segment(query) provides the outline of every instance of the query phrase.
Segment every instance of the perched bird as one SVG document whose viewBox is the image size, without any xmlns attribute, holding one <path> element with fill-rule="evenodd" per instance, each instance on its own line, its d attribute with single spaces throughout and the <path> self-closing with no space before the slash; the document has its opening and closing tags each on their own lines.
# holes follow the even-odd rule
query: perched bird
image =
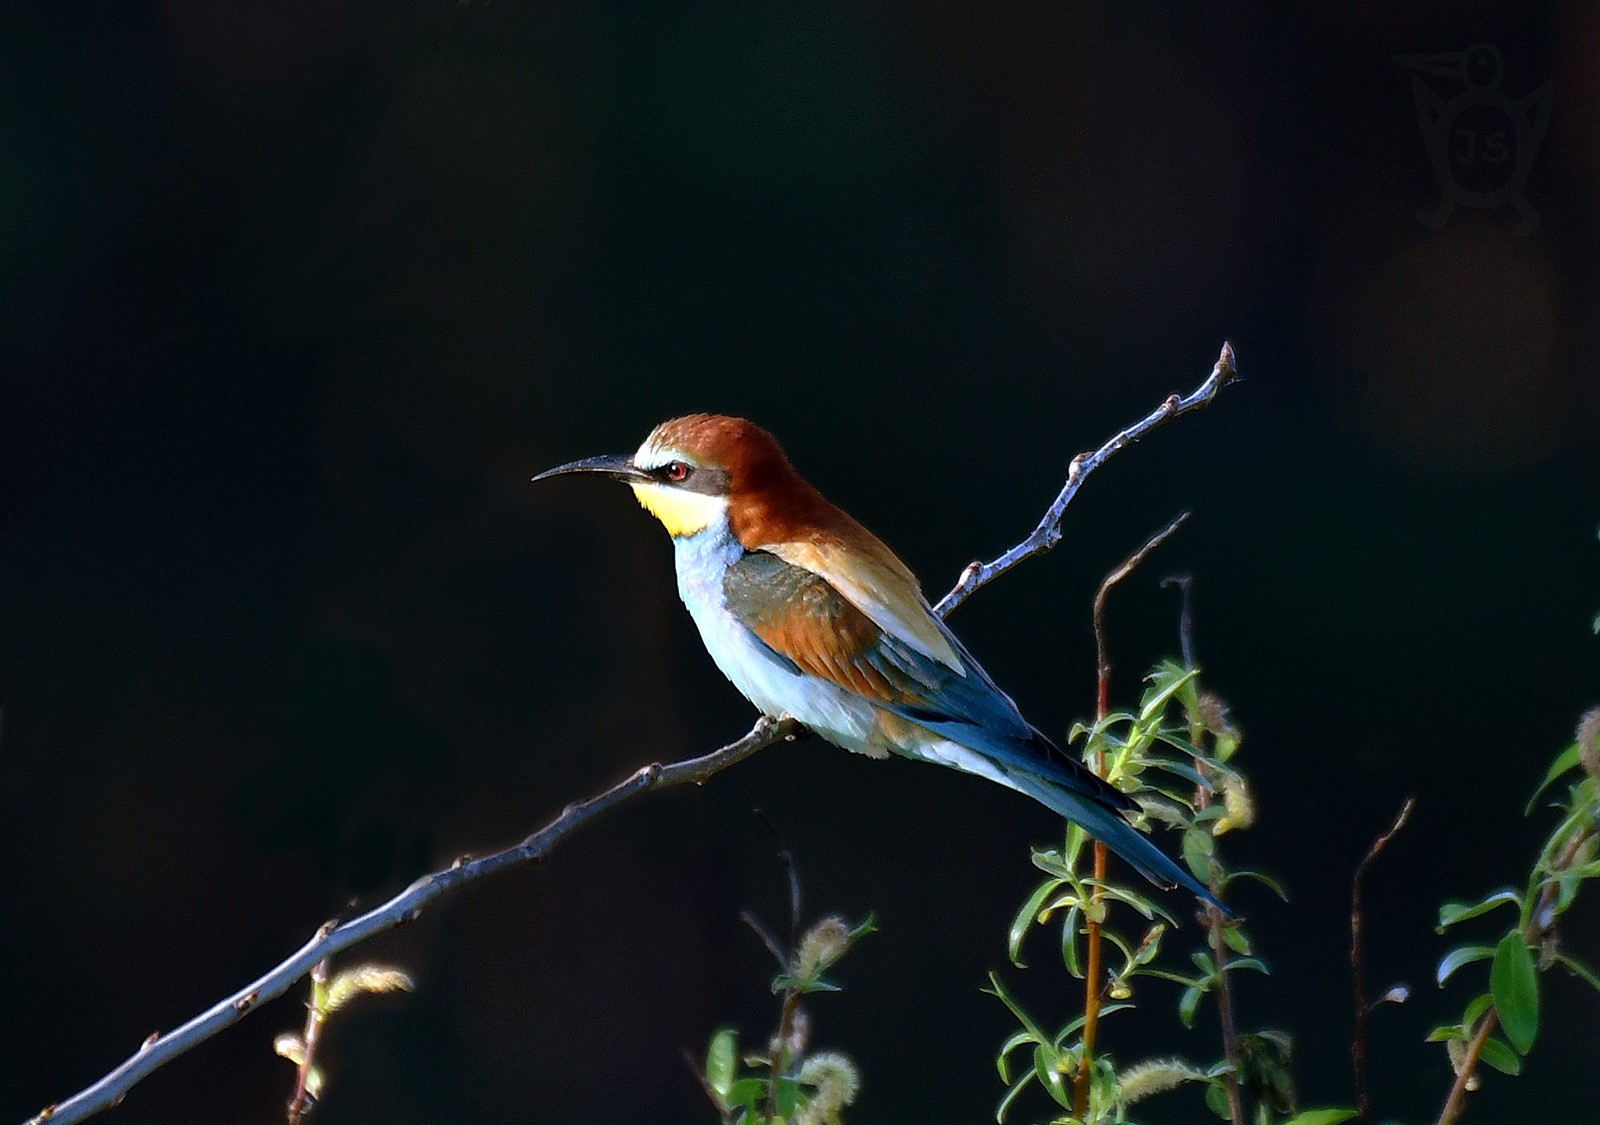
<svg viewBox="0 0 1600 1125">
<path fill-rule="evenodd" d="M 955 768 L 1020 791 L 1081 826 L 1159 886 L 1181 885 L 1211 903 L 1209 891 L 1124 819 L 1136 802 L 1060 751 L 1026 719 L 928 605 L 913 574 L 882 542 L 801 478 L 770 434 L 744 419 L 696 413 L 658 425 L 634 454 L 591 457 L 540 473 L 533 481 L 571 473 L 596 473 L 625 482 L 673 538 L 679 592 L 719 670 L 762 712 L 775 718 L 787 714 L 835 745 L 878 758 L 894 753 Z"/>
</svg>

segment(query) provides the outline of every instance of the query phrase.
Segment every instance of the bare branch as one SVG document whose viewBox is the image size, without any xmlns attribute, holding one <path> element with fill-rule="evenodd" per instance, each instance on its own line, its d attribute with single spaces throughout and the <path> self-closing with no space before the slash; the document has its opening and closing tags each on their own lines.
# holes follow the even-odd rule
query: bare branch
<svg viewBox="0 0 1600 1125">
<path fill-rule="evenodd" d="M 657 763 L 645 766 L 607 791 L 567 807 L 554 821 L 512 847 L 477 859 L 460 859 L 446 869 L 426 875 L 383 904 L 333 929 L 319 932 L 297 952 L 248 985 L 167 1034 L 152 1036 L 136 1053 L 91 1086 L 34 1116 L 26 1125 L 60 1125 L 80 1121 L 120 1102 L 126 1091 L 160 1067 L 233 1024 L 258 1005 L 283 994 L 322 961 L 378 933 L 415 919 L 426 907 L 460 886 L 509 866 L 542 860 L 565 837 L 617 806 L 647 791 L 702 781 L 773 743 L 797 737 L 804 730 L 793 719 L 773 720 L 764 716 L 746 736 L 706 755 L 665 765 Z"/>
<path fill-rule="evenodd" d="M 1104 576 L 1092 601 L 1092 620 L 1096 646 L 1097 678 L 1096 722 L 1103 720 L 1108 712 L 1110 665 L 1104 627 L 1104 608 L 1110 589 L 1128 576 L 1154 550 L 1178 530 L 1189 518 L 1189 512 L 1182 512 L 1163 529 L 1151 537 L 1137 550 Z"/>
<path fill-rule="evenodd" d="M 118 1104 L 132 1087 L 162 1066 L 235 1023 L 260 1004 L 283 994 L 322 961 L 375 935 L 417 918 L 424 909 L 460 886 L 511 866 L 543 860 L 559 842 L 594 819 L 646 792 L 690 783 L 699 784 L 769 745 L 798 737 L 805 729 L 793 719 L 762 717 L 745 737 L 702 756 L 666 764 L 651 763 L 598 795 L 571 805 L 547 825 L 512 847 L 475 859 L 463 857 L 445 869 L 424 876 L 383 904 L 326 932 L 320 931 L 295 953 L 257 979 L 166 1035 L 152 1035 L 135 1054 L 90 1086 L 59 1103 L 48 1106 L 24 1125 L 70 1125 Z M 1050 548 L 1060 539 L 1060 518 L 1088 474 L 1119 450 L 1171 418 L 1209 404 L 1236 373 L 1233 349 L 1225 342 L 1211 375 L 1188 396 L 1172 395 L 1155 410 L 1093 451 L 1073 459 L 1066 483 L 1035 530 L 1026 539 L 990 563 L 972 563 L 934 611 L 943 617 L 982 586 L 1024 559 Z"/>
<path fill-rule="evenodd" d="M 1185 396 L 1172 395 L 1147 416 L 1115 435 L 1093 452 L 1079 455 L 1070 463 L 1066 482 L 1040 522 L 1029 536 L 990 562 L 974 562 L 967 567 L 956 586 L 934 607 L 941 616 L 946 616 L 978 589 L 1024 559 L 1051 549 L 1062 537 L 1060 526 L 1065 510 L 1087 477 L 1113 455 L 1158 426 L 1181 414 L 1210 405 L 1222 388 L 1238 376 L 1232 344 L 1224 343 L 1211 375 L 1197 388 Z"/>
<path fill-rule="evenodd" d="M 296 1069 L 296 1079 L 287 1110 L 287 1125 L 299 1125 L 315 1100 L 313 1080 L 316 1052 L 327 1015 L 320 1001 L 320 994 L 326 986 L 330 970 L 329 960 L 323 957 L 311 970 L 313 995 L 307 1006 L 307 1017 L 302 1040 L 302 1053 Z"/>
<path fill-rule="evenodd" d="M 1230 958 L 1224 916 L 1216 905 L 1206 903 L 1203 920 L 1211 945 L 1211 953 L 1217 974 L 1216 999 L 1220 1034 L 1226 1068 L 1222 1074 L 1223 1087 L 1229 1109 L 1228 1120 L 1234 1125 L 1245 1125 L 1246 1119 L 1240 1078 L 1241 1056 L 1233 1005 L 1233 993 L 1227 969 Z M 1176 585 L 1180 591 L 1180 639 L 1185 669 L 1191 672 L 1195 671 L 1192 608 L 1193 577 L 1185 575 L 1163 580 L 1163 585 Z M 1195 805 L 1198 810 L 1208 809 L 1213 799 L 1213 790 L 1208 770 L 1203 760 L 1197 758 L 1194 765 L 1201 781 L 1195 788 Z M 1203 721 L 1191 712 L 1189 736 L 1192 744 L 1199 746 L 1205 732 Z M 1210 891 L 1219 895 L 1221 890 L 1214 862 L 1211 866 Z"/>
<path fill-rule="evenodd" d="M 1075 1116 L 1083 1120 L 1087 1115 L 1089 1086 L 1102 999 L 1102 923 L 1089 915 L 1086 930 L 1085 1010 L 1082 1036 L 1083 1052 L 1073 1083 Z M 1128 576 L 1157 547 L 1173 534 L 1190 516 L 1185 511 L 1104 576 L 1092 602 L 1092 619 L 1097 651 L 1096 701 L 1095 722 L 1104 722 L 1109 710 L 1109 686 L 1111 669 L 1105 637 L 1104 608 L 1110 589 Z M 1094 887 L 1091 893 L 1092 902 L 1097 906 L 1103 901 L 1103 885 L 1107 875 L 1108 850 L 1103 842 L 1095 839 L 1093 854 Z M 1096 774 L 1103 777 L 1105 770 L 1102 752 L 1097 751 L 1092 766 Z"/>
<path fill-rule="evenodd" d="M 1170 576 L 1163 579 L 1160 585 L 1164 588 L 1171 587 L 1179 589 L 1180 601 L 1179 624 L 1180 640 L 1180 650 L 1184 667 L 1189 670 L 1197 667 L 1193 637 L 1193 620 L 1192 599 L 1193 575 L 1183 574 Z"/>
<path fill-rule="evenodd" d="M 1352 943 L 1351 958 L 1354 1007 L 1354 1025 L 1352 1053 L 1358 1122 L 1362 1125 L 1370 1125 L 1370 1112 L 1367 1087 L 1366 1024 L 1373 1006 L 1366 1000 L 1363 981 L 1361 892 L 1363 879 L 1369 867 L 1405 825 L 1414 808 L 1415 799 L 1408 796 L 1390 828 L 1375 840 L 1354 872 L 1352 885 L 1351 926 Z"/>
</svg>

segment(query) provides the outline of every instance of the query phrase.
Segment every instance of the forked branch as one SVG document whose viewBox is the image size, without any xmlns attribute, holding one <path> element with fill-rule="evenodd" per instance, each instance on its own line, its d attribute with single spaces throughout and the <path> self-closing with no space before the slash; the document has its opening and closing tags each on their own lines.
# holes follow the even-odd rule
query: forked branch
<svg viewBox="0 0 1600 1125">
<path fill-rule="evenodd" d="M 169 1033 L 151 1035 L 137 1052 L 93 1084 L 31 1118 L 25 1125 L 69 1125 L 118 1104 L 131 1088 L 160 1067 L 242 1019 L 250 1011 L 283 994 L 322 961 L 375 935 L 416 918 L 425 908 L 460 886 L 511 866 L 542 860 L 563 839 L 603 814 L 649 791 L 691 783 L 698 784 L 775 742 L 794 739 L 805 731 L 795 720 L 763 718 L 744 737 L 708 754 L 678 762 L 649 764 L 604 792 L 569 806 L 551 822 L 516 845 L 484 857 L 459 859 L 447 868 L 422 877 L 394 897 L 354 919 L 322 929 L 299 950 L 261 976 Z M 1186 396 L 1172 395 L 1153 411 L 1094 450 L 1073 459 L 1065 484 L 1034 531 L 1027 538 L 991 562 L 970 564 L 957 584 L 934 608 L 942 617 L 983 586 L 1019 562 L 1054 546 L 1061 538 L 1060 524 L 1065 510 L 1089 474 L 1117 452 L 1171 418 L 1209 404 L 1236 374 L 1233 349 L 1225 342 L 1210 377 Z"/>
</svg>

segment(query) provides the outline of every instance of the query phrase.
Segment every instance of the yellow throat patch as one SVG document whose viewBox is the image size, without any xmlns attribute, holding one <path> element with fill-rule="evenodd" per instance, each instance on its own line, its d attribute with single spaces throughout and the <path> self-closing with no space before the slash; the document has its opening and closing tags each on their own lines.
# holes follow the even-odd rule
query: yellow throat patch
<svg viewBox="0 0 1600 1125">
<path fill-rule="evenodd" d="M 639 483 L 630 485 L 640 504 L 660 521 L 670 535 L 676 538 L 694 535 L 726 516 L 726 501 L 721 497 L 675 489 L 652 483 Z"/>
</svg>

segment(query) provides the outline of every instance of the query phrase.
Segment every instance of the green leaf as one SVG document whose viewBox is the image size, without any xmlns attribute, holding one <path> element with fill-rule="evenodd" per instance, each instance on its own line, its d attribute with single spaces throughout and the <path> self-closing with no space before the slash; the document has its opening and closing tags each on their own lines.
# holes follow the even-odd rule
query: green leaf
<svg viewBox="0 0 1600 1125">
<path fill-rule="evenodd" d="M 1064 866 L 1068 869 L 1069 875 L 1075 873 L 1082 850 L 1089 838 L 1081 826 L 1069 821 L 1066 825 L 1064 840 Z"/>
<path fill-rule="evenodd" d="M 1475 1026 L 1479 1018 L 1486 1012 L 1493 1002 L 1492 995 L 1485 991 L 1467 1005 L 1464 1011 L 1462 1022 L 1463 1029 Z"/>
<path fill-rule="evenodd" d="M 1036 868 L 1063 882 L 1069 882 L 1076 877 L 1069 863 L 1063 860 L 1062 854 L 1053 848 L 1045 850 L 1034 850 L 1031 855 L 1031 861 Z"/>
<path fill-rule="evenodd" d="M 1182 852 L 1185 862 L 1193 876 L 1203 884 L 1208 883 L 1211 877 L 1210 860 L 1214 845 L 1213 838 L 1205 831 L 1192 827 L 1184 833 L 1182 844 Z"/>
<path fill-rule="evenodd" d="M 1008 953 L 1011 961 L 1018 968 L 1027 968 L 1020 955 L 1020 948 L 1023 938 L 1038 916 L 1046 901 L 1062 884 L 1058 879 L 1050 879 L 1041 883 L 1029 897 L 1017 913 L 1010 928 L 1008 939 Z"/>
<path fill-rule="evenodd" d="M 1163 969 L 1151 967 L 1149 968 L 1141 968 L 1136 975 L 1156 978 L 1180 984 L 1190 988 L 1203 988 L 1208 983 L 1200 978 L 1193 978 Z"/>
<path fill-rule="evenodd" d="M 1520 1073 L 1521 1060 L 1505 1043 L 1495 1037 L 1491 1037 L 1484 1042 L 1480 1058 L 1483 1063 L 1505 1074 L 1514 1076 Z"/>
<path fill-rule="evenodd" d="M 1186 763 L 1174 760 L 1159 759 L 1152 761 L 1152 765 L 1174 776 L 1181 778 L 1198 788 L 1210 791 L 1213 787 L 1212 783 L 1201 775 L 1196 769 Z"/>
<path fill-rule="evenodd" d="M 1260 959 L 1253 957 L 1240 957 L 1227 962 L 1225 966 L 1225 971 L 1245 970 L 1246 969 L 1259 972 L 1265 975 L 1270 975 L 1269 969 Z"/>
<path fill-rule="evenodd" d="M 1067 1089 L 1059 1066 L 1060 1056 L 1046 1044 L 1040 1044 L 1035 1046 L 1034 1057 L 1034 1070 L 1041 1083 L 1061 1107 L 1072 1109 L 1071 1091 Z"/>
<path fill-rule="evenodd" d="M 995 1117 L 997 1125 L 1003 1125 L 1005 1115 L 1012 1103 L 1035 1078 L 1034 1071 L 1028 1070 L 1012 1087 L 998 1105 Z"/>
<path fill-rule="evenodd" d="M 1185 1028 L 1193 1028 L 1198 1007 L 1203 995 L 1202 989 L 1191 985 L 1183 993 L 1180 998 L 1178 1012 L 1180 1020 Z"/>
<path fill-rule="evenodd" d="M 1085 881 L 1090 885 L 1100 885 L 1105 901 L 1120 902 L 1134 909 L 1147 920 L 1154 921 L 1158 916 L 1175 926 L 1178 921 L 1161 904 L 1133 889 L 1113 882 L 1098 884 L 1092 879 Z"/>
<path fill-rule="evenodd" d="M 766 1087 L 765 1080 L 752 1077 L 747 1077 L 734 1082 L 725 1096 L 728 1108 L 732 1109 L 741 1107 L 753 1114 L 757 1106 L 765 1101 Z"/>
<path fill-rule="evenodd" d="M 1448 902 L 1441 906 L 1436 932 L 1442 933 L 1445 928 L 1465 920 L 1482 915 L 1502 905 L 1509 904 L 1516 905 L 1520 911 L 1521 901 L 1520 896 L 1510 889 L 1495 891 L 1474 903 Z"/>
<path fill-rule="evenodd" d="M 1116 947 L 1123 959 L 1125 965 L 1132 962 L 1133 956 L 1133 951 L 1124 939 L 1108 926 L 1102 929 L 1102 940 Z"/>
<path fill-rule="evenodd" d="M 835 992 L 842 991 L 842 986 L 820 979 L 804 978 L 781 975 L 774 978 L 770 989 L 775 995 L 792 991 L 804 994 L 820 992 Z"/>
<path fill-rule="evenodd" d="M 1216 1116 L 1226 1121 L 1231 1121 L 1231 1109 L 1228 1102 L 1226 1089 L 1222 1082 L 1218 1081 L 1208 1086 L 1205 1096 L 1205 1100 L 1208 1107 Z"/>
<path fill-rule="evenodd" d="M 1068 1053 L 1069 1040 L 1081 1030 L 1086 1022 L 1086 1017 L 1081 1015 L 1068 1022 L 1055 1037 L 1052 1046 L 1063 1054 Z M 1103 1019 L 1114 1013 L 1133 1008 L 1134 1004 L 1123 1002 L 1111 1002 L 1100 1006 L 1099 1017 Z"/>
<path fill-rule="evenodd" d="M 1073 977 L 1081 979 L 1083 975 L 1077 942 L 1080 921 L 1082 916 L 1080 908 L 1073 906 L 1063 918 L 1061 951 L 1064 965 Z"/>
<path fill-rule="evenodd" d="M 1250 956 L 1251 949 L 1248 937 L 1240 925 L 1226 925 L 1222 932 L 1223 938 L 1228 947 L 1241 956 Z"/>
<path fill-rule="evenodd" d="M 1353 1109 L 1329 1108 L 1302 1111 L 1280 1125 L 1336 1125 L 1356 1117 L 1357 1111 Z"/>
<path fill-rule="evenodd" d="M 1140 724 L 1148 724 L 1162 712 L 1173 695 L 1186 684 L 1198 675 L 1198 669 L 1184 672 L 1181 676 L 1169 679 L 1159 671 L 1150 677 L 1153 687 L 1141 701 L 1141 709 L 1138 717 Z"/>
<path fill-rule="evenodd" d="M 1465 965 L 1490 958 L 1494 953 L 1493 948 L 1481 945 L 1455 947 L 1442 958 L 1436 971 L 1436 982 L 1441 988 L 1454 972 Z"/>
<path fill-rule="evenodd" d="M 729 1027 L 717 1030 L 710 1042 L 705 1063 L 705 1073 L 708 1084 L 725 1103 L 734 1080 L 737 1055 L 735 1031 Z"/>
<path fill-rule="evenodd" d="M 1529 815 L 1540 797 L 1556 778 L 1577 766 L 1581 760 L 1580 746 L 1575 742 L 1554 759 L 1540 784 L 1528 801 L 1523 814 Z"/>
<path fill-rule="evenodd" d="M 1224 883 L 1225 887 L 1235 879 L 1244 878 L 1252 879 L 1266 887 L 1278 896 L 1283 902 L 1289 902 L 1289 897 L 1286 890 L 1281 883 L 1274 878 L 1258 871 L 1247 869 L 1240 869 L 1232 872 L 1225 878 Z"/>
<path fill-rule="evenodd" d="M 1023 1026 L 1033 1041 L 1039 1043 L 1048 1042 L 1048 1038 L 1032 1019 L 1021 1009 L 1005 991 L 997 975 L 991 971 L 989 975 L 991 986 L 990 992 L 1002 1001 Z"/>
<path fill-rule="evenodd" d="M 1011 1082 L 1009 1054 L 1019 1047 L 1031 1044 L 1036 1041 L 1028 1031 L 1024 1030 L 1013 1033 L 1002 1045 L 996 1059 L 997 1070 L 1000 1080 L 1008 1086 Z"/>
<path fill-rule="evenodd" d="M 799 1086 L 797 1079 L 789 1076 L 782 1076 L 778 1081 L 775 1103 L 780 1119 L 786 1120 L 792 1118 L 797 1110 L 800 1097 Z"/>
<path fill-rule="evenodd" d="M 1495 950 L 1490 979 L 1491 989 L 1496 1009 L 1507 1037 L 1520 1054 L 1527 1054 L 1536 1036 L 1539 1022 L 1539 1000 L 1537 975 L 1532 956 L 1520 933 L 1512 932 L 1504 937 Z"/>
<path fill-rule="evenodd" d="M 1468 1033 L 1459 1025 L 1441 1025 L 1430 1031 L 1425 1040 L 1427 1042 L 1466 1041 L 1469 1037 Z"/>
</svg>

